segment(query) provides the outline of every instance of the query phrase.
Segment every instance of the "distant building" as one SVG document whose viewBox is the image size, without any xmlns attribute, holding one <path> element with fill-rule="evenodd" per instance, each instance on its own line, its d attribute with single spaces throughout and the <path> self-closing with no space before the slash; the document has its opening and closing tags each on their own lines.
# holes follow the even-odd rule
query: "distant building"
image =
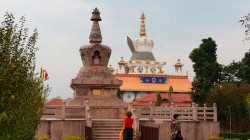
<svg viewBox="0 0 250 140">
<path fill-rule="evenodd" d="M 162 69 L 162 67 L 166 65 L 166 62 L 161 62 L 156 60 L 152 52 L 153 46 L 154 48 L 154 43 L 152 39 L 151 39 L 146 36 L 145 21 L 144 22 L 145 16 L 142 12 L 141 18 L 141 22 L 140 37 L 135 39 L 130 39 L 132 38 L 127 37 L 127 42 L 130 49 L 132 53 L 132 57 L 130 59 L 127 63 L 122 57 L 120 62 L 118 63 L 119 67 L 116 71 L 115 78 L 124 81 L 120 89 L 122 93 L 122 97 L 123 101 L 127 102 L 131 102 L 138 98 L 142 97 L 150 93 L 155 92 L 167 93 L 169 91 L 169 87 L 172 86 L 174 94 L 188 94 L 190 92 L 192 87 L 191 83 L 188 78 L 188 75 L 184 76 L 181 76 L 182 68 L 183 64 L 181 63 L 179 58 L 174 66 L 176 71 L 176 75 L 166 75 Z M 174 95 L 177 97 L 178 95 Z"/>
<path fill-rule="evenodd" d="M 66 99 L 63 101 L 69 102 L 73 100 L 74 99 L 70 97 Z"/>
<path fill-rule="evenodd" d="M 162 101 L 161 107 L 162 106 L 170 106 L 170 102 L 173 102 L 175 106 L 182 106 L 187 107 L 191 105 L 191 99 L 189 94 L 172 94 L 171 96 L 171 100 L 169 94 L 167 94 L 161 93 Z M 147 94 L 147 95 L 137 99 L 136 98 L 134 102 L 133 100 L 133 105 L 136 106 L 149 106 L 151 101 L 153 105 L 155 105 L 157 100 L 157 93 L 149 93 L 151 94 Z"/>
<path fill-rule="evenodd" d="M 45 106 L 56 105 L 61 106 L 64 100 L 60 99 L 56 99 L 52 100 L 44 104 Z"/>
</svg>

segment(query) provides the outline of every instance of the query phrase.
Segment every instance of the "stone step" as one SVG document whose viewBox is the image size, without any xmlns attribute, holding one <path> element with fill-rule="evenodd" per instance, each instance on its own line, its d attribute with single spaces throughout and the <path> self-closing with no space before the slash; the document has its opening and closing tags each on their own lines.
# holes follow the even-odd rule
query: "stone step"
<svg viewBox="0 0 250 140">
<path fill-rule="evenodd" d="M 120 140 L 119 136 L 118 138 L 116 137 L 107 137 L 103 138 L 97 137 L 92 137 L 92 140 Z M 136 140 L 136 138 L 133 138 L 133 140 Z"/>
<path fill-rule="evenodd" d="M 99 125 L 116 125 L 123 126 L 123 124 L 111 123 L 105 123 L 107 124 L 103 123 L 92 123 L 92 126 Z"/>
<path fill-rule="evenodd" d="M 99 120 L 92 120 L 93 137 L 93 140 L 119 140 L 119 135 L 124 123 L 123 124 L 123 119 L 117 119 L 109 120 L 101 119 Z"/>
<path fill-rule="evenodd" d="M 94 122 L 93 124 L 92 122 L 92 126 L 97 125 L 111 125 L 109 124 L 115 125 L 119 125 L 123 126 L 123 123 L 117 122 L 113 123 L 109 122 L 110 123 L 99 122 L 101 123 L 97 122 L 99 123 Z"/>
<path fill-rule="evenodd" d="M 91 127 L 95 129 L 96 128 L 107 128 L 105 129 L 111 128 L 122 129 L 122 126 L 118 125 L 96 125 Z"/>
<path fill-rule="evenodd" d="M 109 135 L 111 134 L 105 134 L 103 133 L 101 134 L 98 133 L 94 135 L 97 137 L 101 136 L 105 137 L 114 136 L 115 137 L 119 137 L 119 133 L 117 134 L 113 134 Z"/>
<path fill-rule="evenodd" d="M 92 137 L 93 140 L 121 140 L 119 138 L 115 137 L 108 137 L 104 138 L 96 137 Z"/>
<path fill-rule="evenodd" d="M 105 134 L 107 134 L 111 136 L 112 135 L 119 135 L 120 133 L 121 132 L 116 132 L 108 131 L 104 131 L 96 132 L 95 130 L 94 134 L 95 136 Z"/>
<path fill-rule="evenodd" d="M 114 132 L 120 131 L 123 129 L 121 128 L 93 128 L 91 129 L 99 132 L 100 131 L 116 131 Z"/>
<path fill-rule="evenodd" d="M 109 121 L 93 121 L 92 123 L 93 125 L 98 124 L 116 124 L 123 125 L 124 123 L 125 122 L 113 121 L 115 122 Z"/>
<path fill-rule="evenodd" d="M 93 129 L 94 133 L 106 132 L 110 133 L 111 132 L 116 132 L 116 133 L 121 131 L 121 129 Z"/>
</svg>

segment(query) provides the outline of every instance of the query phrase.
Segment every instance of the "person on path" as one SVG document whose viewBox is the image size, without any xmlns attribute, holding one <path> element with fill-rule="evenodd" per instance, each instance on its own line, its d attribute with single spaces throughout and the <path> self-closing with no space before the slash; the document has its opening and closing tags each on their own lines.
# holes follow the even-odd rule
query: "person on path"
<svg viewBox="0 0 250 140">
<path fill-rule="evenodd" d="M 124 124 L 122 130 L 120 134 L 120 140 L 133 140 L 133 128 L 132 128 L 134 120 L 135 119 L 131 118 L 132 114 L 131 111 L 128 111 L 126 114 L 126 118 L 124 120 Z M 126 131 L 126 133 L 122 132 L 125 131 Z M 126 134 L 126 136 L 123 135 Z"/>
<path fill-rule="evenodd" d="M 183 140 L 181 133 L 181 125 L 179 119 L 179 115 L 178 114 L 174 114 L 173 116 L 173 120 L 171 122 L 171 131 L 172 137 L 171 135 L 171 140 Z"/>
</svg>

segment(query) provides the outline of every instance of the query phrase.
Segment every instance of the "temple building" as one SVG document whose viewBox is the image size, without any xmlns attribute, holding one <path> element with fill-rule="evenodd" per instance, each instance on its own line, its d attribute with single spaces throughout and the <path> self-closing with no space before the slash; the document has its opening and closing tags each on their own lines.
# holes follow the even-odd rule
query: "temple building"
<svg viewBox="0 0 250 140">
<path fill-rule="evenodd" d="M 174 94 L 187 94 L 191 91 L 191 83 L 188 78 L 188 74 L 181 76 L 182 68 L 183 65 L 178 58 L 178 62 L 174 65 L 176 73 L 175 75 L 166 75 L 162 68 L 166 65 L 166 62 L 161 62 L 156 60 L 152 52 L 154 45 L 154 41 L 146 36 L 145 21 L 145 16 L 143 12 L 140 19 L 141 19 L 140 37 L 133 39 L 127 36 L 127 42 L 129 47 L 132 54 L 131 58 L 128 62 L 122 57 L 120 62 L 118 64 L 118 68 L 115 73 L 115 78 L 124 81 L 120 88 L 122 95 L 122 100 L 125 102 L 130 102 L 135 101 L 136 98 L 140 98 L 148 94 L 153 93 L 161 92 L 162 94 L 170 92 L 169 91 L 170 86 L 172 86 Z M 178 95 L 174 96 L 178 99 Z"/>
</svg>

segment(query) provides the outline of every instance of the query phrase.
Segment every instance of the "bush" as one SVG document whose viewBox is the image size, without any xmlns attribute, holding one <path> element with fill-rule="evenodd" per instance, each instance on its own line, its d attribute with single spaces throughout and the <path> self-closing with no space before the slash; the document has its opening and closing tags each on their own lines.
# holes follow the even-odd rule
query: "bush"
<svg viewBox="0 0 250 140">
<path fill-rule="evenodd" d="M 45 137 L 41 137 L 37 140 L 52 140 L 52 139 Z"/>
<path fill-rule="evenodd" d="M 137 138 L 141 138 L 141 131 L 140 133 L 139 129 L 138 129 L 134 131 L 136 139 Z"/>
<path fill-rule="evenodd" d="M 248 140 L 250 137 L 250 132 L 246 133 L 236 133 L 224 132 L 220 132 L 219 136 L 221 137 L 228 138 L 238 138 L 242 140 Z"/>
<path fill-rule="evenodd" d="M 224 139 L 224 137 L 210 137 L 206 140 L 241 140 L 236 138 L 232 139 Z"/>
<path fill-rule="evenodd" d="M 67 137 L 61 139 L 63 140 L 85 140 L 87 139 L 77 136 L 69 136 Z"/>
<path fill-rule="evenodd" d="M 210 92 L 208 99 L 208 102 L 207 102 L 209 106 L 213 105 L 213 103 L 216 103 L 218 111 L 217 110 L 218 116 L 218 121 L 220 121 L 222 131 L 226 131 L 229 130 L 230 126 L 230 115 L 228 107 L 229 105 L 231 110 L 232 126 L 232 130 L 235 132 L 239 132 L 244 133 L 249 131 L 250 120 L 249 119 L 249 111 L 247 108 L 247 96 L 249 92 L 250 94 L 250 84 L 242 84 L 240 85 L 232 83 L 227 83 L 229 84 L 223 84 L 215 86 Z"/>
</svg>

